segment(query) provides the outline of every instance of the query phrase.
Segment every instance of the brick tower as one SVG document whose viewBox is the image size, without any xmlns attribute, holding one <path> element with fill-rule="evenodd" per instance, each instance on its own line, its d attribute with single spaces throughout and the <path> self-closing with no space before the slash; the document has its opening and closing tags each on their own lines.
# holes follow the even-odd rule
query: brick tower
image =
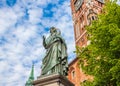
<svg viewBox="0 0 120 86">
<path fill-rule="evenodd" d="M 88 39 L 87 41 L 87 35 L 88 37 L 86 30 L 85 31 L 85 26 L 90 25 L 92 20 L 98 19 L 97 18 L 97 14 L 101 13 L 102 10 L 101 10 L 104 4 L 104 0 L 71 0 L 70 4 L 71 3 L 72 16 L 74 29 L 75 38 L 75 42 L 76 46 L 83 47 L 87 46 L 89 43 Z M 93 78 L 89 76 L 84 74 L 82 71 L 83 70 L 79 67 L 78 62 L 79 62 L 77 58 L 75 58 L 69 65 L 69 70 L 68 79 L 74 83 L 75 85 L 76 86 L 80 86 L 80 82 L 83 82 L 88 79 L 92 79 Z"/>
<path fill-rule="evenodd" d="M 96 19 L 96 15 L 100 13 L 103 6 L 103 0 L 71 0 L 71 5 L 72 15 L 74 28 L 75 40 L 76 45 L 81 46 L 79 47 L 83 47 L 85 46 L 89 43 L 87 39 L 87 35 L 86 33 L 85 26 L 90 24 L 92 20 L 95 20 Z"/>
</svg>

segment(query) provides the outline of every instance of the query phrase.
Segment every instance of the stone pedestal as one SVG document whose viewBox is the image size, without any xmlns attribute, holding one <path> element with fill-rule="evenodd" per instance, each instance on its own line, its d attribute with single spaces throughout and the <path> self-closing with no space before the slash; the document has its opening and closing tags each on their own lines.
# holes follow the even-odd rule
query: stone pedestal
<svg viewBox="0 0 120 86">
<path fill-rule="evenodd" d="M 71 83 L 65 76 L 58 74 L 51 74 L 53 75 L 43 76 L 38 77 L 38 79 L 34 81 L 33 80 L 33 85 L 36 86 L 73 86 L 75 85 Z"/>
</svg>

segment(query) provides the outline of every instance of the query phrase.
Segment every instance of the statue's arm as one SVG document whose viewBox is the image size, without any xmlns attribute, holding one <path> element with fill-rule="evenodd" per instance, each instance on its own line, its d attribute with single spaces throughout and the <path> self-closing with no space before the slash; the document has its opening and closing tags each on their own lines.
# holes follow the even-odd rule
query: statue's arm
<svg viewBox="0 0 120 86">
<path fill-rule="evenodd" d="M 44 35 L 43 38 L 43 45 L 46 49 L 46 43 L 45 39 L 46 39 Z"/>
<path fill-rule="evenodd" d="M 62 44 L 63 40 L 60 36 L 55 36 L 53 39 L 52 43 L 50 44 L 52 44 L 59 41 L 60 42 L 61 42 Z"/>
<path fill-rule="evenodd" d="M 44 43 L 43 44 L 46 50 L 47 49 L 52 45 L 54 45 L 55 42 L 60 41 L 60 39 L 55 37 L 55 38 L 52 39 L 48 44 Z"/>
</svg>

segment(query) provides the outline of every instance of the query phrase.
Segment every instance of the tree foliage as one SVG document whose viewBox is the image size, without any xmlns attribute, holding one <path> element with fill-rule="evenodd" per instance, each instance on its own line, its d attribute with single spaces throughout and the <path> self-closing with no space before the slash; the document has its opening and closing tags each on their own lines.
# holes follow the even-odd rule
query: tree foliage
<svg viewBox="0 0 120 86">
<path fill-rule="evenodd" d="M 89 35 L 89 39 L 91 43 L 87 47 L 83 48 L 77 48 L 77 54 L 80 59 L 80 64 L 83 69 L 83 71 L 87 74 L 94 76 L 94 81 L 92 82 L 86 81 L 85 83 L 81 83 L 85 86 L 120 86 L 120 6 L 114 1 L 112 2 L 110 2 L 106 3 L 103 9 L 102 14 L 98 15 L 98 19 L 94 21 L 93 21 L 91 25 L 86 27 L 87 31 Z"/>
</svg>

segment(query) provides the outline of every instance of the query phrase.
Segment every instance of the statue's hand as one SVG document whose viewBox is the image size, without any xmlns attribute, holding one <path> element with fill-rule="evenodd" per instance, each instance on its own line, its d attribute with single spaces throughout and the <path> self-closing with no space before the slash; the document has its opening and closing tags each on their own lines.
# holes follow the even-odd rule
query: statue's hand
<svg viewBox="0 0 120 86">
<path fill-rule="evenodd" d="M 43 39 L 44 41 L 46 37 L 43 35 Z"/>
<path fill-rule="evenodd" d="M 46 38 L 43 34 L 43 45 L 46 49 L 46 45 L 45 38 Z"/>
</svg>

